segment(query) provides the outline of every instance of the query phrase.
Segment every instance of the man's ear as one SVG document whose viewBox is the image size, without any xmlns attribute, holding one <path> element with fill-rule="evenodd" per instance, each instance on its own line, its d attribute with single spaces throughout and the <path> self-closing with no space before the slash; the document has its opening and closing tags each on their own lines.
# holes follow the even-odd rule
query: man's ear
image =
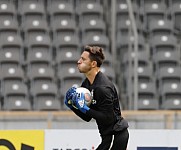
<svg viewBox="0 0 181 150">
<path fill-rule="evenodd" d="M 97 67 L 97 62 L 96 61 L 92 61 L 92 66 L 93 68 Z"/>
</svg>

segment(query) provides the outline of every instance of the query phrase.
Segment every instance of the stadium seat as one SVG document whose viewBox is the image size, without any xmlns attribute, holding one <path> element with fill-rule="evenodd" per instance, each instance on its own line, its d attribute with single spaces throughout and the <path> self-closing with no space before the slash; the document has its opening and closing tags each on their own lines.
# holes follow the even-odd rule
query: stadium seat
<svg viewBox="0 0 181 150">
<path fill-rule="evenodd" d="M 124 92 L 127 98 L 129 98 L 131 100 L 134 98 L 130 96 L 133 94 L 131 94 L 134 90 L 135 74 L 136 76 L 137 75 L 137 79 L 136 77 L 138 84 L 138 96 L 141 100 L 141 98 L 146 99 L 150 98 L 152 100 L 156 100 L 156 94 L 154 90 L 154 86 L 156 88 L 154 73 L 151 63 L 147 65 L 138 65 L 137 72 L 137 74 L 133 71 L 135 71 L 133 66 L 127 66 L 123 69 L 122 67 L 122 71 L 125 73 L 122 73 L 122 77 L 121 82 L 122 90 L 124 90 Z M 146 93 L 149 89 L 152 94 Z M 146 88 L 149 87 L 148 89 Z"/>
<path fill-rule="evenodd" d="M 10 82 L 4 82 L 2 90 L 2 93 L 3 97 L 6 97 L 13 96 L 11 97 L 15 96 L 19 96 L 28 97 L 28 89 L 27 85 L 23 82 L 12 81 Z"/>
<path fill-rule="evenodd" d="M 120 56 L 124 55 L 125 52 L 129 52 L 128 51 L 130 47 L 133 51 L 134 47 L 134 43 L 135 39 L 133 35 L 121 35 L 120 32 L 117 35 L 117 46 L 116 44 L 118 57 L 119 59 L 120 57 L 123 58 Z M 141 34 L 138 34 L 138 50 L 140 51 L 144 51 L 146 47 L 145 46 L 146 41 L 145 37 L 143 33 L 139 33 Z"/>
<path fill-rule="evenodd" d="M 173 51 L 159 51 L 154 54 L 152 58 L 153 58 L 153 62 L 156 70 L 157 72 L 160 68 L 165 67 L 174 66 L 172 67 L 179 65 L 180 63 L 180 52 L 177 50 Z"/>
<path fill-rule="evenodd" d="M 55 99 L 52 95 L 52 97 L 42 96 L 38 96 L 38 98 L 37 96 L 35 100 L 34 98 L 34 105 L 33 103 L 34 110 L 43 111 L 60 111 L 61 109 L 61 105 L 59 100 L 55 97 Z"/>
<path fill-rule="evenodd" d="M 139 83 L 140 82 L 148 82 L 153 80 L 154 73 L 152 65 L 148 64 L 149 65 L 138 66 L 137 71 L 137 75 Z M 131 69 L 131 74 L 130 72 L 130 68 L 128 67 L 124 69 L 127 69 L 123 72 L 126 72 L 124 73 L 124 77 L 125 79 L 129 77 L 129 75 L 132 79 L 133 81 L 134 77 L 134 69 Z"/>
<path fill-rule="evenodd" d="M 131 30 L 131 21 L 129 17 L 129 15 L 126 19 L 126 17 L 117 21 L 117 25 L 116 30 L 118 33 L 119 31 L 122 36 L 127 35 L 128 35 Z M 141 33 L 145 32 L 143 24 L 141 21 L 141 19 L 137 19 L 135 20 L 136 22 L 137 32 L 140 33 Z"/>
<path fill-rule="evenodd" d="M 150 65 L 152 62 L 150 58 L 150 55 L 148 51 L 144 50 L 145 51 L 138 51 L 137 58 L 138 62 L 138 66 L 140 67 L 144 66 L 142 67 Z M 135 63 L 134 64 L 135 59 L 134 61 L 136 54 L 135 56 L 135 52 L 131 52 L 131 54 L 128 53 L 130 52 L 125 52 L 124 56 L 122 53 L 121 59 L 122 57 L 122 61 L 120 61 L 122 65 L 123 68 L 127 69 L 132 66 L 133 67 Z"/>
<path fill-rule="evenodd" d="M 72 63 L 72 64 L 70 63 L 69 65 L 67 64 L 63 66 L 60 66 L 60 68 L 58 68 L 57 76 L 60 81 L 60 82 L 66 79 L 70 79 L 74 78 L 78 79 L 76 78 L 81 79 L 83 79 L 83 74 L 80 73 L 77 68 L 76 64 Z"/>
<path fill-rule="evenodd" d="M 24 41 L 25 49 L 25 65 L 28 65 L 25 67 L 27 67 L 34 64 L 34 65 L 39 64 L 42 64 L 44 66 L 48 64 L 51 65 L 53 65 L 53 58 L 52 60 L 53 54 L 52 44 L 51 41 L 50 36 L 46 35 L 32 35 Z M 46 57 L 48 58 L 45 58 Z M 38 62 L 39 60 L 39 63 Z"/>
<path fill-rule="evenodd" d="M 5 35 L 0 37 L 0 43 L 1 53 L 0 51 L 1 55 L 0 57 L 1 63 L 1 65 L 5 64 L 9 64 L 8 63 L 15 66 L 19 65 L 23 65 L 24 61 L 24 56 L 23 45 L 23 41 L 20 35 L 18 34 L 16 35 Z"/>
<path fill-rule="evenodd" d="M 92 20 L 88 19 L 86 19 L 82 20 L 79 24 L 79 28 L 83 37 L 87 34 L 92 33 L 98 35 L 96 34 L 100 35 L 99 34 L 101 35 L 102 34 L 106 35 L 106 24 L 104 20 L 100 19 L 90 19 Z"/>
<path fill-rule="evenodd" d="M 18 50 L 22 49 L 23 45 L 23 42 L 22 37 L 18 34 L 14 35 L 5 35 L 0 37 L 0 46 L 2 49 L 9 48 L 14 49 L 18 49 Z"/>
<path fill-rule="evenodd" d="M 164 67 L 160 68 L 157 72 L 157 75 L 158 85 L 161 90 L 162 85 L 166 83 L 177 83 L 181 82 L 181 68 L 179 65 L 174 67 L 169 66 L 171 67 Z"/>
<path fill-rule="evenodd" d="M 181 95 L 181 83 L 179 82 L 174 82 L 172 83 L 168 83 L 162 84 L 160 95 L 161 97 L 161 101 L 163 102 L 165 101 L 166 103 L 166 100 L 173 100 L 174 103 L 175 99 L 178 105 L 179 103 L 178 104 L 177 99 L 180 99 Z"/>
<path fill-rule="evenodd" d="M 49 35 L 47 34 L 40 34 L 37 33 L 37 35 L 32 34 L 34 35 L 29 34 L 25 40 L 24 42 L 25 46 L 25 47 L 33 49 L 35 48 L 39 49 L 40 48 L 45 48 L 49 50 L 51 47 L 51 39 Z"/>
<path fill-rule="evenodd" d="M 165 100 L 164 99 L 161 105 L 161 109 L 168 110 L 180 110 L 181 108 L 181 97 L 177 98 L 169 98 Z"/>
<path fill-rule="evenodd" d="M 139 82 L 138 85 L 138 95 L 141 96 L 156 97 L 156 93 L 157 95 L 156 90 L 156 85 L 154 81 L 150 81 L 148 82 Z"/>
<path fill-rule="evenodd" d="M 119 0 L 117 1 L 116 12 L 117 18 L 118 20 L 122 20 L 123 18 L 123 20 L 129 18 L 129 12 L 127 3 L 128 2 Z M 136 20 L 140 18 L 140 13 L 138 3 L 137 5 L 136 1 L 132 1 L 132 7 L 134 16 Z"/>
<path fill-rule="evenodd" d="M 1 76 L 0 74 L 1 79 L 2 87 L 6 81 L 13 81 L 24 82 L 25 80 L 25 74 L 23 69 L 19 66 L 5 65 L 7 66 L 1 66 Z"/>
<path fill-rule="evenodd" d="M 69 63 L 76 65 L 78 60 L 79 60 L 80 56 L 80 52 L 76 51 L 66 50 L 60 50 L 62 51 L 57 51 L 56 58 L 56 63 L 60 68 L 64 66 L 66 66 L 66 64 L 71 64 Z"/>
<path fill-rule="evenodd" d="M 23 22 L 22 22 L 21 26 L 21 30 L 23 34 L 25 40 L 30 34 L 34 34 L 36 35 L 41 34 L 39 35 L 44 34 L 49 34 L 49 28 L 48 23 L 46 19 L 37 19 L 32 18 L 28 19 Z"/>
<path fill-rule="evenodd" d="M 75 19 L 70 19 L 66 18 L 68 19 L 55 20 L 51 21 L 51 25 L 50 23 L 52 34 L 53 32 L 53 39 L 54 39 L 58 36 L 74 35 L 78 35 L 78 27 L 77 27 Z"/>
<path fill-rule="evenodd" d="M 21 65 L 19 66 L 23 65 L 24 59 L 23 52 L 22 54 L 21 50 L 11 49 L 7 49 L 3 50 L 3 48 L 0 52 L 0 64 L 1 66 L 5 64 L 11 64 L 15 66 Z"/>
<path fill-rule="evenodd" d="M 3 110 L 8 111 L 28 111 L 32 110 L 32 107 L 30 102 L 28 98 L 23 96 L 16 96 L 12 95 L 14 96 L 9 96 L 4 98 Z"/>
<path fill-rule="evenodd" d="M 47 7 L 50 22 L 54 21 L 55 20 L 70 19 L 75 19 L 75 10 L 73 4 L 68 2 L 69 1 L 52 1 Z"/>
<path fill-rule="evenodd" d="M 44 65 L 49 66 L 53 65 L 53 62 L 52 53 L 51 53 L 47 51 L 39 51 L 29 50 L 27 54 L 26 63 L 27 66 L 32 66 L 38 64 L 46 64 Z"/>
<path fill-rule="evenodd" d="M 27 73 L 27 77 L 31 85 L 33 84 L 40 83 L 45 83 L 43 82 L 51 83 L 55 81 L 55 71 L 52 67 L 38 66 L 38 65 L 31 68 L 28 69 Z"/>
<path fill-rule="evenodd" d="M 132 46 L 133 44 L 135 40 L 135 39 L 134 35 L 127 35 L 125 36 L 123 41 L 120 40 L 119 42 L 121 45 L 121 47 L 123 43 L 123 46 L 127 46 L 129 42 L 130 43 L 131 43 Z M 145 35 L 142 33 L 138 33 L 138 42 L 139 50 L 144 50 L 145 48 L 145 42 L 146 44 Z"/>
<path fill-rule="evenodd" d="M 140 98 L 139 96 L 138 101 L 138 108 L 136 109 L 141 110 L 158 110 L 159 108 L 159 103 L 158 99 L 152 98 L 153 97 L 149 98 L 151 97 L 146 97 Z"/>
<path fill-rule="evenodd" d="M 155 110 L 159 109 L 159 102 L 156 90 L 156 85 L 154 81 L 154 80 L 152 81 L 145 82 L 143 81 L 138 81 L 138 94 L 137 109 L 140 110 Z M 125 86 L 127 87 L 126 92 L 127 94 L 130 93 L 131 97 L 130 97 L 132 102 L 134 98 L 133 95 L 134 97 L 134 85 L 133 81 L 131 81 L 130 85 Z M 133 101 L 132 103 L 134 103 Z"/>
<path fill-rule="evenodd" d="M 164 19 L 167 17 L 167 8 L 166 3 L 150 1 L 149 2 L 145 1 L 143 2 L 145 2 L 144 5 L 144 9 L 143 14 L 142 14 L 146 29 L 148 29 L 148 25 L 152 22 L 150 21 Z"/>
<path fill-rule="evenodd" d="M 75 35 L 66 35 L 62 36 L 60 35 L 56 37 L 53 41 L 53 45 L 54 45 L 56 49 L 56 54 L 57 52 L 58 51 L 65 50 L 69 49 L 67 50 L 73 50 L 77 51 L 79 50 L 80 42 L 79 37 Z"/>
<path fill-rule="evenodd" d="M 0 4 L 0 17 L 6 19 L 10 19 L 18 17 L 17 16 L 17 12 L 15 7 L 15 3 L 8 1 L 1 1 Z"/>
<path fill-rule="evenodd" d="M 153 54 L 157 52 L 158 51 L 173 51 L 177 49 L 177 40 L 176 35 L 175 37 L 172 33 L 172 35 L 156 35 L 151 38 L 150 43 L 151 44 L 152 52 Z"/>
<path fill-rule="evenodd" d="M 173 21 L 168 19 L 163 19 L 165 20 L 155 20 L 151 21 L 149 25 L 148 26 L 149 33 L 151 37 L 152 37 L 156 35 L 170 35 L 174 34 L 174 26 Z"/>
<path fill-rule="evenodd" d="M 50 82 L 44 82 L 38 83 L 40 82 L 34 82 L 34 84 L 31 84 L 30 89 L 30 94 L 33 99 L 33 101 L 40 96 L 47 96 L 47 98 L 50 97 L 56 97 L 58 92 L 58 90 L 57 86 L 54 82 L 48 83 Z"/>
<path fill-rule="evenodd" d="M 33 84 L 32 84 L 30 88 L 31 100 L 32 98 L 33 105 L 33 109 L 36 110 L 41 110 L 39 111 L 45 110 L 43 111 L 52 110 L 60 110 L 61 106 L 60 102 L 58 98 L 58 90 L 57 85 L 53 82 L 50 83 L 46 82 L 37 82 Z"/>
<path fill-rule="evenodd" d="M 102 33 L 102 35 L 92 34 L 87 34 L 86 36 L 82 37 L 82 46 L 89 45 L 91 46 L 96 45 L 101 47 L 106 51 L 110 51 L 109 49 L 110 43 L 109 39 L 107 35 L 103 35 Z"/>
<path fill-rule="evenodd" d="M 79 3 L 81 4 L 76 7 L 76 12 L 79 18 L 79 21 L 86 19 L 90 19 L 88 20 L 95 19 L 103 19 L 103 6 L 99 3 L 94 2 L 86 3 L 86 1 L 81 3 Z"/>
<path fill-rule="evenodd" d="M 22 0 L 20 3 L 19 1 L 18 12 L 21 19 L 21 23 L 22 23 L 26 20 L 31 19 L 35 19 L 39 20 L 47 18 L 46 17 L 45 8 L 44 4 L 40 1 L 30 1 L 32 0 L 28 1 L 30 0 L 26 1 Z"/>
<path fill-rule="evenodd" d="M 20 31 L 17 19 L 11 18 L 12 19 L 2 18 L 0 16 L 0 37 L 6 35 L 15 35 L 19 33 L 20 33 Z"/>
</svg>

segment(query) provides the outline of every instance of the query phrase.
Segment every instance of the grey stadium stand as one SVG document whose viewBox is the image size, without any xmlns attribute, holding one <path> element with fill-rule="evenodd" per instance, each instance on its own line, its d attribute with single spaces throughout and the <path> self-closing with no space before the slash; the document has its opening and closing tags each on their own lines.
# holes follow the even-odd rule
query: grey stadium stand
<svg viewBox="0 0 181 150">
<path fill-rule="evenodd" d="M 82 50 L 85 45 L 96 45 L 104 47 L 106 59 L 101 69 L 113 80 L 118 87 L 118 91 L 121 96 L 121 103 L 125 103 L 123 109 L 133 109 L 135 106 L 130 106 L 134 95 L 129 96 L 129 91 L 133 91 L 133 81 L 134 71 L 137 70 L 139 84 L 143 83 L 154 86 L 150 90 L 140 88 L 138 95 L 138 110 L 180 109 L 181 98 L 178 94 L 166 96 L 164 91 L 166 83 L 175 83 L 180 84 L 180 65 L 181 61 L 180 52 L 180 35 L 181 27 L 179 22 L 180 14 L 180 0 L 131 0 L 138 33 L 138 68 L 134 70 L 134 61 L 135 55 L 133 51 L 135 39 L 130 28 L 132 24 L 129 14 L 128 4 L 126 0 L 116 0 L 115 14 L 115 18 L 112 18 L 112 1 L 107 0 L 4 0 L 0 0 L 0 74 L 1 80 L 0 84 L 1 92 L 1 110 L 34 110 L 38 111 L 49 110 L 66 110 L 63 100 L 67 89 L 73 85 L 80 86 L 84 76 L 78 72 L 76 65 Z M 5 85 L 13 83 L 22 84 L 26 86 L 28 91 L 26 96 L 5 96 L 4 90 Z M 32 95 L 32 87 L 35 85 L 40 86 L 42 83 L 54 85 L 54 94 L 38 96 Z M 112 41 L 112 31 L 115 31 L 115 41 Z M 112 46 L 115 47 L 113 56 Z M 115 25 L 111 22 L 115 19 Z M 113 24 L 116 30 L 112 30 Z M 113 60 L 115 56 L 117 60 Z"/>
</svg>

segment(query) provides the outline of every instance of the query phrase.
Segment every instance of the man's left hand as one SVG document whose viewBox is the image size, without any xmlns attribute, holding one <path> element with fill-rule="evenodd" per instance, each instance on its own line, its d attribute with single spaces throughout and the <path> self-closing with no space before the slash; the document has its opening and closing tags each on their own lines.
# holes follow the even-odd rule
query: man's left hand
<svg viewBox="0 0 181 150">
<path fill-rule="evenodd" d="M 81 112 L 85 114 L 90 108 L 85 104 L 85 98 L 84 93 L 78 93 L 80 94 L 77 93 L 76 92 L 72 98 L 72 100 L 75 105 Z"/>
</svg>

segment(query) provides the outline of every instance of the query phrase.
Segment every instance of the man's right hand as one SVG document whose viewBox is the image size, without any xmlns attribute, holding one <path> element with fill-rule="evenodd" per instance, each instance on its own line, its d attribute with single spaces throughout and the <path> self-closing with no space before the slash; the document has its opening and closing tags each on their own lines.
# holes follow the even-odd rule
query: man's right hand
<svg viewBox="0 0 181 150">
<path fill-rule="evenodd" d="M 76 93 L 76 89 L 78 88 L 75 87 L 71 87 L 66 93 L 64 102 L 66 106 L 70 108 L 70 110 L 73 106 L 72 105 L 72 96 Z"/>
</svg>

